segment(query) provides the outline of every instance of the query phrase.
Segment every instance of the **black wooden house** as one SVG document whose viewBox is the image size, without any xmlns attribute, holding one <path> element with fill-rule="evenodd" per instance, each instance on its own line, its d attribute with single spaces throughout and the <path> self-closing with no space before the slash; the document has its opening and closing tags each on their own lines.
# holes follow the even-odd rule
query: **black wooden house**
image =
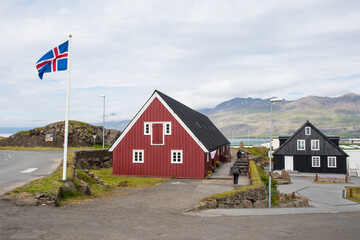
<svg viewBox="0 0 360 240">
<path fill-rule="evenodd" d="M 273 152 L 274 160 L 274 170 L 281 170 L 283 169 L 291 171 L 322 173 L 336 173 L 347 174 L 347 159 L 348 155 L 339 147 L 339 137 L 326 137 L 324 134 L 308 121 L 307 121 L 291 136 L 283 137 L 279 137 L 280 147 Z"/>
</svg>

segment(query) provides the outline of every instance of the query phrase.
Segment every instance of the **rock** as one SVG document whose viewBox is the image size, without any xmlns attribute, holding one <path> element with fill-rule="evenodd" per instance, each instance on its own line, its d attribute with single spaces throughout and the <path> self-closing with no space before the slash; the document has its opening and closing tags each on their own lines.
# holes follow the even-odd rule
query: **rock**
<svg viewBox="0 0 360 240">
<path fill-rule="evenodd" d="M 33 197 L 31 198 L 16 198 L 14 202 L 16 204 L 14 205 L 21 206 L 37 206 L 38 204 L 38 199 L 36 199 Z"/>
<path fill-rule="evenodd" d="M 69 181 L 66 181 L 61 187 L 62 191 L 67 192 L 67 191 L 76 192 L 76 189 L 73 183 L 74 182 Z"/>
<path fill-rule="evenodd" d="M 112 165 L 110 161 L 105 161 L 103 164 L 104 167 L 106 168 L 110 168 Z"/>
<path fill-rule="evenodd" d="M 13 201 L 13 196 L 9 195 L 2 195 L 4 196 L 0 196 L 0 199 L 5 201 L 9 202 Z"/>
<path fill-rule="evenodd" d="M 46 196 L 42 193 L 40 192 L 39 192 L 35 194 L 35 198 L 38 199 Z"/>
<path fill-rule="evenodd" d="M 252 208 L 253 206 L 252 202 L 249 200 L 243 200 L 241 203 L 242 208 Z"/>
<path fill-rule="evenodd" d="M 91 190 L 89 184 L 81 180 L 79 182 L 79 191 L 83 194 L 87 195 L 91 195 Z"/>
<path fill-rule="evenodd" d="M 283 180 L 286 181 L 290 184 L 291 183 L 291 179 L 289 173 L 284 169 L 283 168 L 282 173 L 281 175 Z"/>
<path fill-rule="evenodd" d="M 256 208 L 263 208 L 267 207 L 268 203 L 267 201 L 263 200 L 259 200 L 255 202 L 254 201 L 253 207 Z"/>
</svg>

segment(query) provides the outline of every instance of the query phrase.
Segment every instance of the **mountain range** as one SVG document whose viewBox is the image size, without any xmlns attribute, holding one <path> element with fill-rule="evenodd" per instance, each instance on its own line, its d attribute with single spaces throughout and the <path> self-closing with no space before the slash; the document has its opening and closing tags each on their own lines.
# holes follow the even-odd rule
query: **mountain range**
<svg viewBox="0 0 360 240">
<path fill-rule="evenodd" d="M 318 128 L 326 135 L 334 135 L 344 137 L 360 137 L 360 95 L 351 93 L 336 97 L 328 97 L 310 96 L 291 101 L 284 100 L 283 102 L 273 103 L 273 136 L 286 135 L 290 135 L 295 132 L 307 119 Z M 270 99 L 250 98 L 235 98 L 228 101 L 223 102 L 213 108 L 202 109 L 198 111 L 208 116 L 226 137 L 248 137 L 268 137 L 270 129 Z M 106 122 L 106 128 L 110 128 L 123 130 L 131 120 L 124 121 L 112 122 Z"/>
<path fill-rule="evenodd" d="M 310 96 L 298 99 L 298 100 L 273 103 L 273 135 L 290 135 L 295 132 L 307 119 L 327 135 L 335 135 L 343 137 L 360 137 L 360 95 L 351 93 L 336 97 L 326 97 Z M 203 114 L 207 115 L 222 132 L 228 137 L 235 136 L 268 136 L 270 131 L 270 99 L 248 98 L 236 98 L 224 102 L 213 108 L 200 110 Z"/>
<path fill-rule="evenodd" d="M 351 93 L 336 97 L 329 97 L 309 96 L 291 101 L 284 100 L 283 102 L 273 103 L 273 136 L 286 135 L 290 135 L 295 132 L 307 119 L 326 135 L 334 135 L 344 137 L 360 137 L 360 95 Z M 270 130 L 270 99 L 250 98 L 236 98 L 223 102 L 213 108 L 202 109 L 198 111 L 208 116 L 213 122 L 222 132 L 227 137 L 262 137 L 268 137 Z M 123 130 L 131 120 L 123 120 L 121 121 L 107 121 L 104 128 L 111 129 Z M 94 123 L 94 125 L 102 126 L 102 123 Z M 6 128 L 2 128 L 2 133 L 6 133 Z"/>
</svg>

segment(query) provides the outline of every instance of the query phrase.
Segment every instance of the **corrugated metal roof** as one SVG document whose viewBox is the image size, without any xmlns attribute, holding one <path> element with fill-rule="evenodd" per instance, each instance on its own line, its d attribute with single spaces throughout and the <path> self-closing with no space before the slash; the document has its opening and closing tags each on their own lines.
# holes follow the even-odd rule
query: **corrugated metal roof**
<svg viewBox="0 0 360 240">
<path fill-rule="evenodd" d="M 155 90 L 156 93 L 163 99 L 174 112 L 203 144 L 210 152 L 224 145 L 230 144 L 227 139 L 211 121 L 208 117 L 192 109 L 170 97 L 159 91 Z"/>
</svg>

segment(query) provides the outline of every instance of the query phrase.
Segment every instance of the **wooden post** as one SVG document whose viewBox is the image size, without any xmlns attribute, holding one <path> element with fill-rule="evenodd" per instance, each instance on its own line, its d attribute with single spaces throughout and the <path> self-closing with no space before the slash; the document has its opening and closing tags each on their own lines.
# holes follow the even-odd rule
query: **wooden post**
<svg viewBox="0 0 360 240">
<path fill-rule="evenodd" d="M 295 192 L 292 192 L 292 197 L 294 200 L 295 196 Z"/>
<path fill-rule="evenodd" d="M 345 183 L 348 183 L 348 178 L 346 174 L 345 179 Z"/>
<path fill-rule="evenodd" d="M 316 174 L 315 179 L 316 183 L 318 180 L 318 174 Z"/>
<path fill-rule="evenodd" d="M 351 187 L 350 190 L 350 197 L 353 197 L 353 192 Z"/>
</svg>

